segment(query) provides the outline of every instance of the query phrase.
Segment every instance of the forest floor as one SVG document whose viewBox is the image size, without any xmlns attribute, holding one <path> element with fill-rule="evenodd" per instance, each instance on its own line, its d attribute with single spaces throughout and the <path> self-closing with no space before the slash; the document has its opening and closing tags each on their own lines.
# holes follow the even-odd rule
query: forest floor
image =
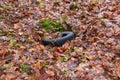
<svg viewBox="0 0 120 80">
<path fill-rule="evenodd" d="M 0 80 L 119 80 L 120 78 L 120 0 L 0 0 Z M 42 41 L 43 37 L 54 38 L 58 36 L 60 32 L 65 31 L 69 31 L 67 30 L 72 30 L 76 36 L 73 40 L 66 42 L 63 46 L 59 47 L 55 47 L 51 45 L 43 46 Z M 66 21 L 67 25 L 64 23 Z"/>
</svg>

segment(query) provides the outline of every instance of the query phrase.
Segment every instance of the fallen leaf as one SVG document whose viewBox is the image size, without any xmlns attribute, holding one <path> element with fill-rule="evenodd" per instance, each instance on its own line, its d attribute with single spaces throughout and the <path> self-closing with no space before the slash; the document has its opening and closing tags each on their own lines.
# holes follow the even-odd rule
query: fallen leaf
<svg viewBox="0 0 120 80">
<path fill-rule="evenodd" d="M 7 49 L 6 49 L 1 46 L 0 47 L 0 57 L 1 55 L 3 59 L 4 57 L 7 53 L 8 52 Z"/>
<path fill-rule="evenodd" d="M 40 50 L 44 51 L 43 50 L 45 49 L 44 45 L 39 45 Z"/>
<path fill-rule="evenodd" d="M 25 50 L 27 48 L 21 44 L 19 45 L 22 50 Z"/>
<path fill-rule="evenodd" d="M 65 51 L 69 48 L 69 43 L 65 43 L 63 46 L 59 47 L 55 47 L 54 49 L 56 52 L 56 50 L 61 53 Z"/>
<path fill-rule="evenodd" d="M 36 67 L 40 69 L 43 67 L 43 63 L 41 61 L 37 61 L 36 63 Z"/>
<path fill-rule="evenodd" d="M 54 76 L 55 75 L 54 72 L 55 71 L 47 70 L 46 73 L 50 76 Z"/>
<path fill-rule="evenodd" d="M 115 70 L 116 74 L 120 79 L 120 59 L 117 59 L 115 63 Z"/>
</svg>

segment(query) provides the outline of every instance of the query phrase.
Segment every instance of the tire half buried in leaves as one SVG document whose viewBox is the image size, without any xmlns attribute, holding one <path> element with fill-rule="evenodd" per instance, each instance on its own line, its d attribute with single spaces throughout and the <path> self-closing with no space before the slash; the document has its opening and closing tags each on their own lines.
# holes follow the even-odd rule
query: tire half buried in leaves
<svg viewBox="0 0 120 80">
<path fill-rule="evenodd" d="M 74 33 L 70 31 L 65 31 L 67 32 L 63 32 L 61 33 L 62 37 L 54 39 L 47 39 L 43 40 L 43 44 L 46 45 L 60 46 L 61 46 L 66 42 L 72 40 L 75 36 L 75 34 Z"/>
</svg>

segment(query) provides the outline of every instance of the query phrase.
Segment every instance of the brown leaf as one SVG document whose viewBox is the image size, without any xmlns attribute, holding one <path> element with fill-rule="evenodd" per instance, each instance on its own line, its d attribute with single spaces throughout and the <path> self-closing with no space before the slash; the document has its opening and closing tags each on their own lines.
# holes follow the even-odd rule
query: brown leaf
<svg viewBox="0 0 120 80">
<path fill-rule="evenodd" d="M 69 47 L 69 43 L 65 43 L 62 47 L 62 48 L 64 51 L 68 49 Z"/>
<path fill-rule="evenodd" d="M 25 26 L 23 24 L 19 22 L 20 23 L 15 23 L 14 26 L 15 29 L 23 28 Z"/>
<path fill-rule="evenodd" d="M 44 45 L 39 45 L 40 50 L 44 51 L 43 50 L 45 49 Z"/>
<path fill-rule="evenodd" d="M 56 50 L 61 53 L 68 49 L 69 47 L 69 43 L 65 43 L 62 47 L 56 47 L 54 48 L 55 52 Z"/>
<path fill-rule="evenodd" d="M 21 45 L 19 45 L 22 50 L 25 50 L 27 48 L 25 46 Z"/>
<path fill-rule="evenodd" d="M 104 13 L 103 16 L 105 18 L 110 18 L 110 14 Z"/>
<path fill-rule="evenodd" d="M 55 75 L 54 72 L 55 71 L 47 70 L 46 73 L 50 76 L 54 76 Z"/>
<path fill-rule="evenodd" d="M 7 76 L 6 79 L 11 80 L 16 78 L 16 76 L 12 74 L 7 74 L 9 75 L 5 75 Z"/>
<path fill-rule="evenodd" d="M 4 57 L 7 53 L 7 49 L 6 49 L 1 46 L 0 47 L 0 57 L 1 55 L 3 59 Z"/>
<path fill-rule="evenodd" d="M 20 23 L 19 22 L 19 20 L 17 19 L 13 19 L 8 21 L 12 24 Z"/>
<path fill-rule="evenodd" d="M 118 77 L 120 78 L 120 59 L 117 59 L 116 63 L 115 64 L 115 71 Z"/>
<path fill-rule="evenodd" d="M 60 48 L 62 47 L 54 47 L 54 51 L 57 51 L 61 53 L 64 51 Z"/>
<path fill-rule="evenodd" d="M 43 66 L 41 61 L 37 61 L 36 63 L 36 67 L 40 69 L 43 67 Z"/>
<path fill-rule="evenodd" d="M 80 66 L 78 66 L 73 70 L 78 71 L 82 70 L 84 69 Z"/>
<path fill-rule="evenodd" d="M 29 52 L 33 52 L 36 51 L 36 48 L 31 48 L 30 47 Z"/>
</svg>

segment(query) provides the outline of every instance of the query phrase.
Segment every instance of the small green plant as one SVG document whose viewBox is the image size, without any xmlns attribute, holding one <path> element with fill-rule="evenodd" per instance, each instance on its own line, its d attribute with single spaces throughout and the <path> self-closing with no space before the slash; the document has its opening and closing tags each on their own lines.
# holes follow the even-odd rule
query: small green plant
<svg viewBox="0 0 120 80">
<path fill-rule="evenodd" d="M 62 24 L 50 19 L 45 19 L 41 21 L 41 25 L 44 27 L 46 27 L 44 28 L 48 31 L 52 30 L 52 26 L 56 31 L 61 31 L 63 29 Z"/>
<path fill-rule="evenodd" d="M 104 19 L 101 18 L 99 19 L 101 24 L 104 26 L 106 26 L 105 21 L 104 23 Z"/>
<path fill-rule="evenodd" d="M 38 6 L 43 7 L 46 5 L 43 3 L 39 3 Z"/>
<path fill-rule="evenodd" d="M 10 41 L 10 45 L 13 46 L 15 46 L 17 42 L 17 40 L 11 39 Z"/>
<path fill-rule="evenodd" d="M 75 3 L 71 5 L 70 8 L 72 10 L 74 10 L 78 7 L 76 3 Z"/>
<path fill-rule="evenodd" d="M 67 49 L 65 52 L 71 53 L 73 51 L 71 49 Z"/>
<path fill-rule="evenodd" d="M 28 38 L 28 40 L 27 38 L 25 42 L 29 43 L 33 43 L 34 41 L 34 39 L 32 39 Z"/>
<path fill-rule="evenodd" d="M 21 72 L 22 71 L 26 71 L 29 70 L 29 66 L 25 64 L 21 64 L 20 67 Z"/>
<path fill-rule="evenodd" d="M 4 19 L 0 17 L 0 21 L 2 21 Z"/>
<path fill-rule="evenodd" d="M 71 57 L 67 55 L 65 56 L 63 56 L 61 60 L 63 62 L 64 62 L 68 61 Z"/>
<path fill-rule="evenodd" d="M 65 20 L 66 22 L 67 16 L 67 15 L 61 15 L 62 22 L 64 25 Z"/>
<path fill-rule="evenodd" d="M 45 68 L 48 68 L 50 65 L 49 64 L 45 64 Z"/>
<path fill-rule="evenodd" d="M 9 34 L 10 33 L 6 30 L 4 29 L 0 31 L 1 34 L 0 35 L 5 36 Z"/>
<path fill-rule="evenodd" d="M 56 7 L 59 6 L 59 2 L 54 2 L 54 6 Z"/>
<path fill-rule="evenodd" d="M 78 56 L 82 59 L 81 62 L 83 60 L 84 63 L 84 60 L 89 60 L 90 58 L 91 57 L 83 53 L 82 53 Z"/>
<path fill-rule="evenodd" d="M 20 47 L 20 44 L 17 43 L 17 40 L 13 39 L 11 39 L 10 42 L 10 46 L 13 47 Z"/>
<path fill-rule="evenodd" d="M 6 68 L 10 66 L 12 64 L 10 63 L 6 63 L 8 64 L 4 64 L 3 67 Z"/>
<path fill-rule="evenodd" d="M 79 48 L 78 47 L 74 47 L 74 51 L 77 51 Z"/>
<path fill-rule="evenodd" d="M 5 9 L 12 9 L 13 7 L 9 5 L 4 4 L 1 6 Z"/>
</svg>

